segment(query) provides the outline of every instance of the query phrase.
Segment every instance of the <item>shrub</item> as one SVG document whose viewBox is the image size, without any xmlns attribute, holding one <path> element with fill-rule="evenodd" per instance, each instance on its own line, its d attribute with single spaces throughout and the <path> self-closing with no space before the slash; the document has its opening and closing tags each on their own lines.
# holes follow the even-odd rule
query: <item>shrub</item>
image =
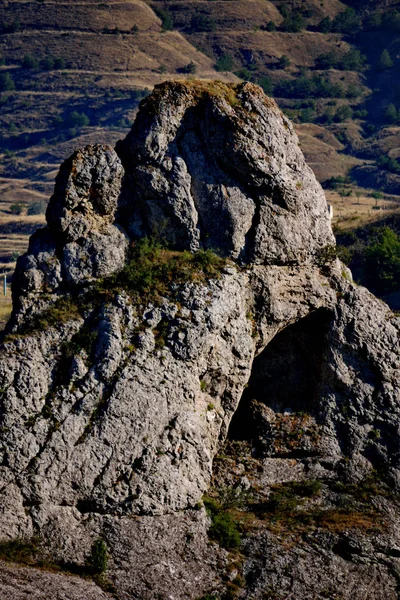
<svg viewBox="0 0 400 600">
<path fill-rule="evenodd" d="M 235 75 L 246 81 L 252 81 L 253 79 L 253 75 L 250 71 L 249 69 L 242 67 L 244 68 L 238 69 L 240 70 L 235 71 Z"/>
<path fill-rule="evenodd" d="M 382 26 L 386 29 L 393 31 L 400 31 L 400 15 L 399 11 L 395 10 L 385 11 L 382 15 Z"/>
<path fill-rule="evenodd" d="M 216 30 L 216 24 L 214 20 L 207 15 L 201 14 L 200 13 L 192 16 L 190 24 L 190 30 L 197 32 L 212 32 Z"/>
<path fill-rule="evenodd" d="M 14 540 L 0 542 L 0 559 L 9 562 L 28 564 L 33 564 L 36 555 L 38 551 L 38 542 L 35 538 L 29 539 L 23 539 L 19 538 Z"/>
<path fill-rule="evenodd" d="M 73 111 L 65 120 L 67 126 L 72 127 L 82 127 L 87 126 L 90 124 L 90 120 L 88 116 L 84 113 L 80 113 L 76 111 Z"/>
<path fill-rule="evenodd" d="M 333 21 L 331 31 L 341 33 L 349 34 L 353 34 L 360 30 L 361 26 L 361 19 L 353 8 L 347 8 L 346 10 L 338 14 Z"/>
<path fill-rule="evenodd" d="M 218 58 L 218 59 L 215 65 L 214 66 L 217 71 L 232 71 L 233 67 L 233 61 L 232 57 L 228 54 L 225 54 Z"/>
<path fill-rule="evenodd" d="M 15 84 L 13 79 L 11 75 L 7 72 L 3 73 L 0 73 L 0 91 L 11 91 L 15 90 Z"/>
<path fill-rule="evenodd" d="M 313 122 L 315 118 L 315 114 L 314 110 L 310 107 L 305 109 L 300 112 L 299 118 L 302 123 L 311 123 Z"/>
<path fill-rule="evenodd" d="M 343 97 L 345 93 L 343 87 L 339 84 L 331 83 L 328 78 L 320 75 L 314 75 L 312 78 L 305 74 L 288 81 L 281 81 L 277 86 L 275 90 L 275 95 L 278 97 L 293 98 Z"/>
<path fill-rule="evenodd" d="M 277 64 L 277 68 L 283 70 L 289 67 L 291 63 L 290 60 L 287 55 L 282 55 L 279 59 Z"/>
<path fill-rule="evenodd" d="M 54 69 L 58 70 L 63 69 L 64 69 L 66 65 L 66 61 L 61 57 L 59 58 L 55 58 L 54 63 Z"/>
<path fill-rule="evenodd" d="M 196 73 L 197 68 L 196 64 L 192 61 L 189 63 L 181 68 L 181 72 L 187 74 L 192 74 Z"/>
<path fill-rule="evenodd" d="M 329 17 L 324 17 L 319 24 L 318 29 L 323 33 L 328 33 L 332 31 L 333 23 L 331 18 Z"/>
<path fill-rule="evenodd" d="M 392 230 L 387 227 L 384 227 L 377 230 L 376 234 L 376 238 L 366 249 L 367 280 L 370 287 L 380 293 L 389 293 L 397 288 L 400 277 L 400 237 Z"/>
<path fill-rule="evenodd" d="M 29 204 L 27 211 L 27 215 L 31 216 L 33 215 L 37 215 L 44 214 L 46 211 L 47 206 L 47 202 L 43 201 L 34 201 Z"/>
<path fill-rule="evenodd" d="M 339 64 L 339 68 L 345 70 L 361 71 L 365 68 L 366 60 L 366 56 L 357 49 L 352 49 L 343 55 Z"/>
<path fill-rule="evenodd" d="M 283 31 L 287 32 L 296 33 L 302 31 L 305 26 L 305 21 L 302 15 L 299 11 L 291 11 L 284 19 L 281 27 Z"/>
<path fill-rule="evenodd" d="M 155 11 L 157 15 L 161 20 L 162 24 L 161 22 L 162 31 L 169 31 L 173 30 L 174 26 L 174 23 L 172 15 L 167 11 L 163 9 L 159 8 L 156 8 Z"/>
<path fill-rule="evenodd" d="M 190 281 L 202 283 L 209 278 L 219 278 L 222 268 L 226 265 L 226 260 L 218 256 L 210 250 L 201 250 L 193 254 L 187 251 L 181 252 L 165 249 L 162 244 L 152 239 L 144 238 L 136 243 L 131 250 L 130 260 L 119 273 L 104 281 L 104 290 L 108 290 L 113 287 L 120 287 L 133 294 L 150 297 L 154 299 L 159 296 L 166 295 L 170 292 L 172 285 Z"/>
<path fill-rule="evenodd" d="M 265 94 L 270 95 L 272 95 L 274 91 L 274 86 L 271 79 L 270 78 L 266 76 L 258 80 L 257 82 L 263 90 Z"/>
<path fill-rule="evenodd" d="M 352 118 L 353 114 L 351 107 L 347 105 L 344 105 L 337 108 L 334 119 L 338 122 L 343 122 L 348 120 Z"/>
<path fill-rule="evenodd" d="M 55 61 L 54 57 L 48 56 L 42 61 L 41 65 L 44 70 L 49 71 L 54 69 Z"/>
<path fill-rule="evenodd" d="M 377 166 L 390 172 L 395 173 L 400 173 L 400 164 L 397 159 L 391 158 L 389 156 L 383 155 L 381 156 L 380 156 L 377 162 Z"/>
<path fill-rule="evenodd" d="M 37 69 L 39 68 L 39 64 L 38 60 L 32 55 L 28 54 L 24 56 L 22 63 L 22 67 L 25 69 Z"/>
<path fill-rule="evenodd" d="M 394 104 L 389 104 L 385 110 L 385 120 L 391 123 L 395 123 L 397 122 L 399 117 L 398 112 Z"/>
<path fill-rule="evenodd" d="M 24 207 L 24 205 L 20 202 L 16 203 L 15 203 L 10 206 L 10 212 L 15 215 L 21 215 Z"/>
<path fill-rule="evenodd" d="M 323 69 L 321 70 L 333 68 L 338 64 L 338 56 L 336 52 L 332 51 L 321 55 L 316 59 L 315 63 L 315 67 L 318 69 Z"/>
<path fill-rule="evenodd" d="M 388 50 L 385 49 L 381 54 L 378 61 L 378 69 L 383 70 L 389 69 L 394 66 L 392 65 L 394 64 L 392 59 L 388 51 Z"/>
<path fill-rule="evenodd" d="M 204 502 L 207 512 L 210 517 L 212 522 L 208 533 L 210 538 L 218 542 L 220 546 L 226 549 L 236 549 L 239 547 L 241 538 L 236 521 L 232 515 L 219 504 L 216 500 L 209 498 L 205 498 Z"/>
<path fill-rule="evenodd" d="M 107 547 L 104 541 L 100 538 L 94 542 L 91 549 L 91 553 L 87 563 L 88 568 L 93 575 L 100 575 L 104 573 L 107 569 L 108 557 Z"/>
<path fill-rule="evenodd" d="M 264 28 L 267 31 L 271 32 L 276 31 L 276 26 L 274 22 L 273 21 L 269 21 Z"/>
</svg>

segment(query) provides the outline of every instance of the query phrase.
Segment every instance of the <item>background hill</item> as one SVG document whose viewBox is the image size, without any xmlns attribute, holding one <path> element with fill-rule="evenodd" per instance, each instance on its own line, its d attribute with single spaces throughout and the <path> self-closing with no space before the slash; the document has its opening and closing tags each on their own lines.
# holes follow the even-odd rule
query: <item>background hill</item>
<svg viewBox="0 0 400 600">
<path fill-rule="evenodd" d="M 400 86 L 396 83 L 400 66 L 400 2 L 389 0 L 362 1 L 316 0 L 156 0 L 92 1 L 3 0 L 0 4 L 0 271 L 12 271 L 17 254 L 25 250 L 28 236 L 43 221 L 45 205 L 52 191 L 54 178 L 60 163 L 75 148 L 94 141 L 104 141 L 113 144 L 127 133 L 140 100 L 159 82 L 168 78 L 196 77 L 229 81 L 250 80 L 262 86 L 294 121 L 307 159 L 327 191 L 328 201 L 334 205 L 335 224 L 345 231 L 400 211 Z"/>
</svg>

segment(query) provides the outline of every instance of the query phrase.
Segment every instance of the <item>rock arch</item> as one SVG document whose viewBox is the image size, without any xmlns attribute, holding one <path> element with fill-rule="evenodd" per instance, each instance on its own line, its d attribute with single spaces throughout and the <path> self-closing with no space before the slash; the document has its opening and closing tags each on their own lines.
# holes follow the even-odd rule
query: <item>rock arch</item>
<svg viewBox="0 0 400 600">
<path fill-rule="evenodd" d="M 321 382 L 325 357 L 328 346 L 328 333 L 333 314 L 325 309 L 320 309 L 281 330 L 254 360 L 250 378 L 229 429 L 228 438 L 232 440 L 246 440 L 252 443 L 256 454 L 262 456 L 275 456 L 296 457 L 315 455 L 318 451 L 320 436 L 318 420 L 318 410 Z"/>
</svg>

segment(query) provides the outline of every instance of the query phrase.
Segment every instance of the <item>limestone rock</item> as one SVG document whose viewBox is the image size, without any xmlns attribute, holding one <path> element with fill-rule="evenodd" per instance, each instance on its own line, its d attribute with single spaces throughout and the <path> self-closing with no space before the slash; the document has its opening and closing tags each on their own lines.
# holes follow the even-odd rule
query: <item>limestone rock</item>
<svg viewBox="0 0 400 600">
<path fill-rule="evenodd" d="M 334 242 L 330 226 L 324 195 L 311 170 L 306 164 L 291 124 L 271 99 L 267 98 L 257 86 L 247 83 L 234 88 L 221 84 L 182 83 L 176 82 L 159 88 L 143 103 L 131 132 L 117 147 L 128 175 L 121 206 L 129 231 L 137 236 L 159 234 L 177 248 L 195 250 L 200 247 L 218 248 L 227 255 L 250 262 L 264 264 L 298 263 L 312 259 L 321 249 Z"/>
<path fill-rule="evenodd" d="M 13 285 L 14 313 L 0 351 L 0 538 L 6 540 L 36 536 L 57 563 L 85 564 L 94 540 L 104 539 L 110 555 L 108 575 L 121 598 L 192 600 L 210 592 L 220 598 L 235 586 L 238 598 L 261 598 L 281 590 L 298 598 L 318 597 L 343 581 L 343 598 L 362 597 L 381 598 L 381 580 L 390 599 L 395 590 L 396 548 L 400 547 L 399 512 L 396 495 L 399 485 L 399 319 L 366 290 L 353 285 L 344 266 L 331 256 L 334 242 L 323 193 L 302 155 L 291 124 L 257 86 L 170 82 L 158 87 L 142 104 L 131 134 L 113 150 L 97 144 L 76 153 L 62 166 L 47 214 L 48 226 L 33 236 L 27 254 L 19 259 Z M 234 499 L 251 498 L 247 515 L 246 559 L 242 564 L 206 537 L 210 521 L 200 501 L 212 484 L 211 494 L 233 486 Z M 303 548 L 294 534 L 282 553 L 281 540 L 263 515 L 276 486 L 318 480 L 324 492 L 298 504 L 310 511 L 314 534 L 302 531 Z M 378 473 L 384 489 L 370 502 L 376 522 L 386 518 L 387 527 L 378 532 L 361 530 L 372 522 L 362 501 L 345 500 L 366 477 L 368 481 Z M 132 262 L 140 237 L 158 234 L 170 247 L 159 250 L 159 272 L 150 271 L 151 253 L 140 262 Z M 320 515 L 335 506 L 351 523 L 346 530 L 332 531 Z M 212 276 L 206 274 L 207 249 L 217 250 L 226 260 Z M 226 441 L 235 448 L 247 448 L 248 456 L 218 454 Z M 188 250 L 198 252 L 195 272 L 189 273 Z M 344 500 L 332 485 L 353 485 Z M 97 589 L 88 589 L 86 597 L 105 598 Z M 175 267 L 183 256 L 185 279 Z M 319 565 L 321 576 L 312 571 L 314 562 Z M 329 581 L 330 570 L 336 569 L 337 578 Z M 253 500 L 258 511 L 250 517 Z"/>
</svg>

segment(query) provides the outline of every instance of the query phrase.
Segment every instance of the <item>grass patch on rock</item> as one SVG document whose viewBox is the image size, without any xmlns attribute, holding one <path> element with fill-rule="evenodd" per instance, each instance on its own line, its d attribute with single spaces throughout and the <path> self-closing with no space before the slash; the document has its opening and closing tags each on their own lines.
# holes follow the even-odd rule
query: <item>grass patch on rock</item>
<svg viewBox="0 0 400 600">
<path fill-rule="evenodd" d="M 220 278 L 222 270 L 226 265 L 226 259 L 219 256 L 210 249 L 198 251 L 194 253 L 187 251 L 176 251 L 168 249 L 154 239 L 145 238 L 132 245 L 128 262 L 123 269 L 100 284 L 100 289 L 121 288 L 141 299 L 156 299 L 161 296 L 168 296 L 176 285 L 192 282 L 204 284 L 210 279 Z"/>
</svg>

